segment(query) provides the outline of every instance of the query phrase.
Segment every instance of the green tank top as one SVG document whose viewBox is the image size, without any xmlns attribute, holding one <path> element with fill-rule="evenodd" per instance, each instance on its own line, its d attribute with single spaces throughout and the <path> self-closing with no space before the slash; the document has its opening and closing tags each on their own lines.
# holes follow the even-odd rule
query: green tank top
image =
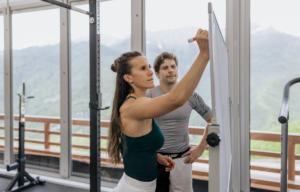
<svg viewBox="0 0 300 192">
<path fill-rule="evenodd" d="M 131 177 L 140 181 L 151 181 L 157 178 L 157 150 L 161 148 L 164 142 L 164 138 L 162 133 L 156 122 L 152 119 L 152 130 L 147 134 L 140 137 L 130 137 L 123 134 L 121 138 L 122 144 L 122 154 L 124 165 L 124 170 L 127 175 Z"/>
</svg>

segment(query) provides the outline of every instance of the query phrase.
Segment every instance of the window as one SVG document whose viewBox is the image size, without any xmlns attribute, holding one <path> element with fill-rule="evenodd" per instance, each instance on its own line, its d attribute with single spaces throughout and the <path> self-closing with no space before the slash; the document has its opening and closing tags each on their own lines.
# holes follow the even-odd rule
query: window
<svg viewBox="0 0 300 192">
<path fill-rule="evenodd" d="M 100 8 L 100 17 L 102 18 L 100 21 L 101 47 L 101 87 L 103 99 L 102 104 L 104 106 L 112 106 L 112 99 L 114 95 L 115 83 L 115 78 L 116 74 L 111 71 L 111 66 L 116 58 L 120 56 L 124 52 L 130 51 L 130 45 L 131 23 L 131 0 L 116 0 L 112 1 L 102 2 Z M 111 107 L 110 110 L 102 111 L 101 118 L 105 120 L 109 120 L 111 112 Z"/>
<path fill-rule="evenodd" d="M 84 125 L 84 122 L 89 122 L 90 113 L 89 106 L 90 93 L 89 90 L 89 25 L 89 17 L 86 15 L 72 11 L 71 12 L 71 42 L 72 80 L 72 120 L 77 119 L 83 122 L 79 125 L 72 125 L 72 134 L 76 134 L 80 136 L 72 136 L 72 153 L 73 157 L 72 166 L 72 174 L 89 174 L 89 152 L 90 142 L 89 135 L 90 127 Z M 87 5 L 82 5 L 80 6 L 75 6 L 85 10 L 89 10 Z M 79 147 L 74 147 L 75 144 Z"/>
<path fill-rule="evenodd" d="M 80 119 L 82 123 L 81 125 L 73 125 L 72 132 L 77 135 L 72 138 L 73 146 L 72 151 L 73 157 L 72 174 L 76 175 L 89 174 L 89 170 L 88 166 L 89 162 L 89 148 L 90 144 L 89 137 L 89 126 L 83 123 L 89 121 L 90 111 L 88 106 L 90 97 L 89 96 L 89 18 L 85 15 L 80 14 L 75 12 L 71 12 L 72 60 L 72 119 Z M 101 2 L 100 11 L 101 17 L 100 21 L 101 41 L 101 80 L 102 104 L 104 106 L 111 106 L 114 93 L 115 81 L 115 76 L 116 74 L 111 71 L 110 67 L 114 60 L 125 51 L 130 51 L 130 24 L 131 20 L 130 5 L 130 0 L 116 0 L 114 1 Z M 101 112 L 101 120 L 110 120 L 111 109 Z M 102 127 L 101 133 L 103 137 L 107 135 L 107 127 Z M 101 142 L 101 148 L 107 148 L 106 140 L 102 139 Z M 89 9 L 87 5 L 80 5 L 79 8 L 87 10 Z M 101 157 L 106 157 L 106 153 L 102 152 Z"/>
<path fill-rule="evenodd" d="M 130 46 L 131 22 L 131 0 L 115 0 L 113 1 L 105 1 L 101 2 L 100 11 L 100 17 L 103 19 L 100 19 L 101 48 L 101 81 L 102 103 L 103 107 L 110 106 L 110 109 L 108 110 L 101 111 L 101 120 L 110 120 L 113 99 L 114 95 L 115 85 L 115 79 L 116 73 L 111 71 L 111 66 L 116 58 L 120 56 L 122 53 L 127 52 L 131 50 Z M 122 172 L 120 169 L 110 169 L 105 166 L 103 159 L 102 164 L 102 169 L 106 175 L 102 177 L 102 181 L 107 180 L 116 179 L 120 179 Z M 106 140 L 102 139 L 101 142 L 101 149 L 107 149 L 107 144 Z M 108 129 L 102 126 L 101 132 L 102 136 L 107 136 Z M 108 158 L 107 157 L 107 152 L 102 151 L 100 156 L 104 159 Z"/>
<path fill-rule="evenodd" d="M 294 78 L 299 77 L 300 65 L 300 58 L 299 54 L 300 48 L 300 27 L 297 25 L 300 14 L 297 10 L 299 9 L 300 5 L 299 1 L 292 0 L 282 1 L 262 0 L 264 1 L 252 0 L 251 3 L 251 77 L 251 126 L 251 130 L 255 130 L 271 132 L 281 132 L 281 126 L 277 120 L 281 108 L 281 104 L 283 96 L 283 90 L 286 83 Z M 300 89 L 300 84 L 293 85 L 290 90 L 289 115 L 289 133 L 300 133 L 300 105 L 299 101 Z M 279 152 L 281 151 L 280 142 L 252 141 L 251 146 L 252 150 Z M 280 167 L 280 160 L 267 157 L 256 157 L 251 158 L 251 164 L 255 165 L 263 159 L 272 167 Z M 300 145 L 296 146 L 296 153 L 300 154 Z M 268 14 L 266 14 L 266 6 L 268 6 L 267 10 Z"/>
<path fill-rule="evenodd" d="M 163 1 L 157 0 L 146 1 L 146 50 L 147 58 L 152 66 L 156 56 L 165 51 L 170 52 L 176 55 L 178 59 L 178 80 L 182 78 L 188 71 L 198 54 L 198 48 L 196 43 L 188 43 L 187 40 L 195 36 L 198 28 L 206 29 L 208 30 L 208 1 L 204 1 L 192 0 L 187 3 L 185 0 L 165 0 Z M 210 68 L 208 65 L 205 71 L 196 90 L 208 106 L 211 106 L 211 91 Z M 226 10 L 226 0 L 222 1 L 212 1 L 213 8 L 223 32 L 225 32 Z M 198 114 L 198 113 L 193 110 L 191 114 L 189 125 L 190 126 L 204 127 L 206 123 Z M 190 144 L 199 144 L 201 140 L 201 136 L 197 135 L 190 135 Z M 193 163 L 193 170 L 200 170 L 204 167 L 198 163 Z M 155 85 L 159 85 L 159 80 L 155 77 Z M 206 151 L 202 158 L 208 158 L 208 154 Z M 208 168 L 204 168 L 206 172 Z"/>
<path fill-rule="evenodd" d="M 193 0 L 188 3 L 182 0 L 168 0 L 164 1 L 155 0 L 151 1 L 146 1 L 146 51 L 150 64 L 153 64 L 155 57 L 162 52 L 167 51 L 176 55 L 178 59 L 178 75 L 180 80 L 189 69 L 197 55 L 198 51 L 197 45 L 194 43 L 189 44 L 187 40 L 195 35 L 198 28 L 208 29 L 208 1 L 201 1 Z M 199 84 L 196 91 L 201 95 L 206 103 L 211 106 L 210 72 L 209 67 L 207 67 Z M 212 1 L 213 8 L 218 18 L 221 27 L 225 32 L 226 10 L 226 1 Z M 205 121 L 194 111 L 193 110 L 190 120 L 190 125 L 197 126 L 205 126 Z M 158 85 L 159 83 L 158 79 L 155 76 L 155 84 Z"/>
<path fill-rule="evenodd" d="M 27 100 L 25 112 L 27 117 L 32 116 L 26 119 L 25 138 L 25 149 L 30 149 L 35 153 L 26 153 L 27 164 L 40 167 L 38 168 L 54 171 L 58 171 L 59 167 L 60 137 L 60 126 L 59 122 L 60 116 L 60 83 L 59 47 L 59 8 L 53 10 L 30 12 L 14 14 L 12 18 L 13 26 L 13 79 L 14 83 L 13 96 L 14 114 L 18 116 L 19 110 L 19 97 L 16 95 L 22 91 L 22 83 L 26 82 L 26 96 L 34 96 L 34 99 Z M 14 138 L 18 137 L 18 132 L 14 132 Z M 49 155 L 47 152 L 52 152 L 55 157 Z M 16 121 L 13 127 L 19 127 Z M 18 142 L 16 140 L 13 145 L 16 147 Z"/>
</svg>

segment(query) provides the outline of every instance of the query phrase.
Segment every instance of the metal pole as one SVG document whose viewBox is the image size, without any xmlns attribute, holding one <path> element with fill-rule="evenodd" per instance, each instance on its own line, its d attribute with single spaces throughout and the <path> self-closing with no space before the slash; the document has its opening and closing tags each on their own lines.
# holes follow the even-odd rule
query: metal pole
<svg viewBox="0 0 300 192">
<path fill-rule="evenodd" d="M 22 92 L 22 94 L 19 94 L 19 144 L 18 163 L 18 171 L 20 175 L 19 179 L 18 180 L 18 185 L 19 187 L 24 185 L 25 179 L 24 181 L 25 165 L 25 152 L 24 154 L 25 136 L 24 132 L 25 124 L 25 83 L 23 83 Z"/>
<path fill-rule="evenodd" d="M 72 10 L 76 11 L 80 13 L 92 16 L 93 15 L 89 12 L 73 6 L 69 5 L 65 3 L 59 2 L 61 1 L 51 0 L 40 0 L 51 4 L 57 5 L 57 6 Z"/>
<path fill-rule="evenodd" d="M 300 77 L 291 80 L 285 85 L 284 90 L 282 104 L 280 114 L 278 118 L 278 121 L 282 124 L 281 129 L 281 172 L 280 191 L 282 192 L 286 192 L 288 187 L 287 180 L 287 168 L 288 148 L 288 127 L 289 111 L 288 107 L 289 95 L 289 90 L 292 85 L 300 82 Z"/>
<path fill-rule="evenodd" d="M 220 153 L 219 146 L 213 146 L 215 147 L 210 146 L 209 149 L 209 180 L 208 191 L 211 192 L 220 191 L 220 158 Z M 212 108 L 212 118 L 211 122 L 208 127 L 208 135 L 213 134 L 213 133 L 218 134 L 220 133 L 220 129 L 218 123 L 217 125 L 216 116 L 216 111 L 215 80 L 214 76 L 213 63 L 214 65 L 212 50 L 210 53 L 210 66 L 211 86 Z M 211 41 L 212 39 L 212 26 L 213 14 L 212 4 L 210 3 L 208 4 L 209 26 L 209 49 L 211 50 L 213 49 Z"/>
<path fill-rule="evenodd" d="M 4 143 L 5 141 L 4 150 L 4 163 L 7 165 L 11 164 L 14 160 L 13 143 L 13 93 L 14 81 L 13 77 L 12 44 L 12 13 L 9 7 L 7 7 L 4 11 L 4 15 L 3 13 L 4 19 L 4 115 L 5 117 L 4 122 L 5 132 L 5 136 Z"/>
<path fill-rule="evenodd" d="M 24 119 L 24 113 L 23 113 L 25 101 L 24 96 L 24 83 L 23 86 L 23 94 L 21 95 L 19 95 L 19 101 L 20 105 L 19 107 L 20 111 L 19 118 L 19 146 L 18 161 L 19 163 L 18 170 L 19 168 L 18 172 L 22 174 L 23 173 L 25 172 L 25 163 L 22 163 L 23 160 L 24 162 L 24 143 L 24 128 L 25 124 Z M 21 174 L 18 181 L 18 185 L 19 187 L 24 185 L 24 176 L 22 175 Z"/>
<path fill-rule="evenodd" d="M 101 136 L 100 132 L 101 126 L 100 128 L 101 115 L 100 111 L 101 107 L 100 79 L 100 26 L 100 20 L 99 16 L 100 12 L 100 2 L 97 0 L 89 0 L 89 9 L 92 14 L 97 17 L 90 17 L 90 35 L 89 39 L 90 47 L 90 192 L 100 192 L 101 183 L 100 164 L 100 136 Z"/>
<path fill-rule="evenodd" d="M 283 124 L 282 123 L 281 134 L 281 178 L 280 191 L 282 192 L 286 192 L 287 190 L 287 164 L 288 146 L 288 122 Z"/>
</svg>

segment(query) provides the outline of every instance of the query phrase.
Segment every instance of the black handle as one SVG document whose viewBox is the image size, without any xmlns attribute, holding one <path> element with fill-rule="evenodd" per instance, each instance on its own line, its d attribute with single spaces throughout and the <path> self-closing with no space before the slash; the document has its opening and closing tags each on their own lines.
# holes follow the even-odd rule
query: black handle
<svg viewBox="0 0 300 192">
<path fill-rule="evenodd" d="M 283 98 L 282 103 L 280 114 L 278 118 L 278 121 L 282 124 L 286 123 L 288 121 L 289 117 L 288 103 L 289 101 L 289 88 L 294 84 L 300 82 L 300 77 L 293 79 L 286 84 L 284 88 Z"/>
<path fill-rule="evenodd" d="M 14 163 L 10 165 L 7 165 L 6 169 L 8 170 L 6 171 L 9 171 L 17 169 L 19 167 L 19 163 L 17 162 Z"/>
<path fill-rule="evenodd" d="M 220 140 L 219 136 L 215 133 L 211 133 L 207 136 L 206 140 L 209 146 L 210 145 L 212 147 L 218 146 L 220 142 Z"/>
</svg>

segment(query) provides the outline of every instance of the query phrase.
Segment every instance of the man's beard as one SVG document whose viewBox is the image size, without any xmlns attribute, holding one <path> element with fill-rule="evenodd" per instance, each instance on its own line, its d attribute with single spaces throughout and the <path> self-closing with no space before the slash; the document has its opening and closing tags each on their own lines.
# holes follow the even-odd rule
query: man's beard
<svg viewBox="0 0 300 192">
<path fill-rule="evenodd" d="M 173 85 L 176 84 L 177 80 L 173 81 L 167 81 L 168 86 L 169 85 Z"/>
</svg>

